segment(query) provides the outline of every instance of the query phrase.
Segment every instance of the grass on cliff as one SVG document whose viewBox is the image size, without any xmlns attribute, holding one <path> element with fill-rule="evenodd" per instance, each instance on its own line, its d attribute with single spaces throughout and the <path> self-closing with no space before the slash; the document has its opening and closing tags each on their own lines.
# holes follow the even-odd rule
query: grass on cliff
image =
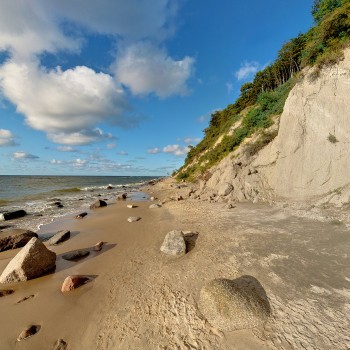
<svg viewBox="0 0 350 350">
<path fill-rule="evenodd" d="M 285 101 L 296 80 L 296 76 L 305 66 L 315 66 L 315 74 L 317 75 L 323 66 L 333 65 L 343 58 L 343 49 L 349 45 L 350 39 L 350 0 L 315 0 L 312 11 L 315 21 L 315 26 L 306 33 L 301 34 L 284 44 L 274 62 L 261 71 L 257 73 L 253 81 L 242 85 L 240 95 L 234 103 L 229 105 L 224 109 L 213 113 L 208 127 L 204 131 L 204 138 L 196 147 L 192 147 L 187 156 L 184 166 L 179 169 L 176 175 L 177 179 L 193 180 L 225 157 L 239 146 L 244 140 L 258 130 L 264 130 L 271 125 L 271 117 L 282 113 Z M 242 124 L 231 133 L 229 131 L 233 124 L 242 119 Z M 213 147 L 221 136 L 221 143 Z"/>
</svg>

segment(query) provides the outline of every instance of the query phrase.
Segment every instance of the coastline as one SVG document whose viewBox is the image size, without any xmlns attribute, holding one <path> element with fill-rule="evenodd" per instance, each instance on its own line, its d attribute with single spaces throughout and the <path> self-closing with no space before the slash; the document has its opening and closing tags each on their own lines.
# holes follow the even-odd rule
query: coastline
<svg viewBox="0 0 350 350">
<path fill-rule="evenodd" d="M 62 338 L 68 343 L 68 349 L 239 349 L 287 349 L 307 346 L 319 349 L 346 349 L 350 342 L 344 331 L 350 321 L 346 312 L 348 283 L 345 279 L 350 260 L 344 255 L 350 246 L 347 227 L 296 217 L 275 207 L 261 204 L 242 203 L 229 210 L 225 203 L 211 203 L 186 198 L 190 187 L 179 187 L 168 178 L 153 186 L 147 186 L 142 190 L 166 203 L 159 209 L 149 209 L 150 201 L 132 202 L 138 208 L 128 209 L 129 201 L 121 201 L 93 211 L 84 219 L 67 222 L 67 226 L 46 226 L 43 232 L 66 228 L 72 231 L 71 239 L 57 246 L 49 247 L 57 253 L 57 265 L 55 273 L 26 282 L 0 286 L 14 289 L 15 293 L 0 299 L 3 316 L 7 320 L 0 329 L 0 349 L 52 349 L 56 340 Z M 215 278 L 236 278 L 243 275 L 252 275 L 260 281 L 268 296 L 273 313 L 264 327 L 233 332 L 223 332 L 209 324 L 198 308 L 199 292 L 206 283 Z M 174 229 L 195 231 L 199 234 L 194 248 L 183 257 L 167 258 L 159 250 L 166 233 Z M 65 276 L 79 274 L 93 276 L 93 281 L 66 295 L 61 294 L 60 288 Z M 62 259 L 62 253 L 89 247 L 90 255 L 78 262 L 69 262 Z M 42 328 L 38 334 L 17 344 L 16 338 L 23 329 L 30 324 L 40 324 Z M 18 250 L 0 253 L 0 266 L 1 272 Z M 99 241 L 106 242 L 101 252 L 92 252 L 91 247 Z M 141 220 L 134 223 L 127 222 L 127 216 L 140 216 Z M 16 301 L 33 293 L 35 297 L 17 305 Z M 186 199 L 178 201 L 169 200 L 173 196 L 181 195 Z"/>
</svg>

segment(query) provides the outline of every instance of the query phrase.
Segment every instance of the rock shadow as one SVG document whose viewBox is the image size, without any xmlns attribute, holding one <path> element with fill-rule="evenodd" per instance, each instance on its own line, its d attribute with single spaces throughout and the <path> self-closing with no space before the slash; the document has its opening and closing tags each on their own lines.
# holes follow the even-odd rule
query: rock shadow
<svg viewBox="0 0 350 350">
<path fill-rule="evenodd" d="M 186 252 L 188 253 L 194 249 L 196 245 L 196 242 L 198 238 L 199 234 L 196 232 L 190 232 L 188 233 L 184 233 L 184 238 L 186 246 Z"/>
</svg>

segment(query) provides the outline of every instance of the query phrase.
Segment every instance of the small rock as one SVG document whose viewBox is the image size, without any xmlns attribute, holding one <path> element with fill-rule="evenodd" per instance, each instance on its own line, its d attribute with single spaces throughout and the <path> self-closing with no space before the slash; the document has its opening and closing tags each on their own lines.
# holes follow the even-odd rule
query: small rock
<svg viewBox="0 0 350 350">
<path fill-rule="evenodd" d="M 2 221 L 11 220 L 23 217 L 27 215 L 26 211 L 22 210 L 16 210 L 18 211 L 7 212 L 0 214 L 0 221 Z"/>
<path fill-rule="evenodd" d="M 79 260 L 87 256 L 90 252 L 87 250 L 78 250 L 62 255 L 62 258 L 66 260 L 72 261 Z"/>
<path fill-rule="evenodd" d="M 39 236 L 35 233 L 29 230 L 21 229 L 13 229 L 4 232 L 0 234 L 0 252 L 7 250 L 19 248 L 25 246 L 33 237 L 37 237 Z"/>
<path fill-rule="evenodd" d="M 124 194 L 121 194 L 117 196 L 117 200 L 126 200 L 127 196 L 127 193 L 122 193 Z"/>
<path fill-rule="evenodd" d="M 62 230 L 58 232 L 52 237 L 48 240 L 48 245 L 56 245 L 65 241 L 69 239 L 70 237 L 70 231 L 68 230 Z"/>
<path fill-rule="evenodd" d="M 8 283 L 24 281 L 36 278 L 41 276 L 55 268 L 56 257 L 55 253 L 47 249 L 45 245 L 37 238 L 33 237 L 18 253 L 7 265 L 0 278 L 0 283 Z"/>
<path fill-rule="evenodd" d="M 130 204 L 126 206 L 128 207 L 126 208 L 135 208 L 138 206 Z"/>
<path fill-rule="evenodd" d="M 64 281 L 62 285 L 61 290 L 63 292 L 68 292 L 77 288 L 90 281 L 90 278 L 85 276 L 77 275 L 75 276 L 68 276 Z"/>
<path fill-rule="evenodd" d="M 90 209 L 94 209 L 107 206 L 107 203 L 105 201 L 101 200 L 97 200 L 96 202 L 90 205 Z"/>
<path fill-rule="evenodd" d="M 10 295 L 14 293 L 14 290 L 9 289 L 7 290 L 0 290 L 0 297 L 4 297 Z"/>
<path fill-rule="evenodd" d="M 101 251 L 102 247 L 104 243 L 105 242 L 101 241 L 97 243 L 93 246 L 93 250 L 96 251 Z"/>
<path fill-rule="evenodd" d="M 41 328 L 41 326 L 39 325 L 33 325 L 29 327 L 21 332 L 17 339 L 17 341 L 21 341 L 30 337 L 38 333 Z"/>
<path fill-rule="evenodd" d="M 58 339 L 53 348 L 53 350 L 65 350 L 67 349 L 67 345 L 69 345 L 62 339 Z"/>
<path fill-rule="evenodd" d="M 153 204 L 148 207 L 151 209 L 161 208 L 163 206 L 159 204 Z"/>
<path fill-rule="evenodd" d="M 27 296 L 17 301 L 16 304 L 19 304 L 23 302 L 32 298 L 34 298 L 35 295 L 32 294 L 32 295 Z"/>
<path fill-rule="evenodd" d="M 81 213 L 74 217 L 77 219 L 80 219 L 84 218 L 87 214 L 88 213 L 84 212 L 82 213 Z"/>
<path fill-rule="evenodd" d="M 236 206 L 230 203 L 229 203 L 226 208 L 228 209 L 232 209 L 236 207 Z"/>
<path fill-rule="evenodd" d="M 164 241 L 160 249 L 163 253 L 170 255 L 180 256 L 186 254 L 186 243 L 184 237 L 184 235 L 182 231 L 174 230 L 175 231 L 170 231 L 165 237 Z"/>
<path fill-rule="evenodd" d="M 150 196 L 150 200 L 153 201 L 157 200 L 157 197 L 152 196 L 151 198 Z"/>
<path fill-rule="evenodd" d="M 131 223 L 134 222 L 138 221 L 142 218 L 140 217 L 130 217 L 126 220 Z"/>
<path fill-rule="evenodd" d="M 113 189 L 115 188 L 111 185 L 108 185 L 107 188 L 109 190 Z"/>
</svg>

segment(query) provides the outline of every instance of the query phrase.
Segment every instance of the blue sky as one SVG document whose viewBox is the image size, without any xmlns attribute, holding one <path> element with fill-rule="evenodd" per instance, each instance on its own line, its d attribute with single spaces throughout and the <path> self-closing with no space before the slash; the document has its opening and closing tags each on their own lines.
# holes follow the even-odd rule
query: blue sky
<svg viewBox="0 0 350 350">
<path fill-rule="evenodd" d="M 166 175 L 182 165 L 189 145 L 195 145 L 202 137 L 212 111 L 223 108 L 237 98 L 240 86 L 253 78 L 256 71 L 273 61 L 284 42 L 309 28 L 312 24 L 311 10 L 313 0 L 296 0 L 292 2 L 277 0 L 260 1 L 212 0 L 193 1 L 187 0 L 32 0 L 27 2 L 14 0 L 0 2 L 0 175 L 13 174 L 58 175 Z"/>
</svg>

